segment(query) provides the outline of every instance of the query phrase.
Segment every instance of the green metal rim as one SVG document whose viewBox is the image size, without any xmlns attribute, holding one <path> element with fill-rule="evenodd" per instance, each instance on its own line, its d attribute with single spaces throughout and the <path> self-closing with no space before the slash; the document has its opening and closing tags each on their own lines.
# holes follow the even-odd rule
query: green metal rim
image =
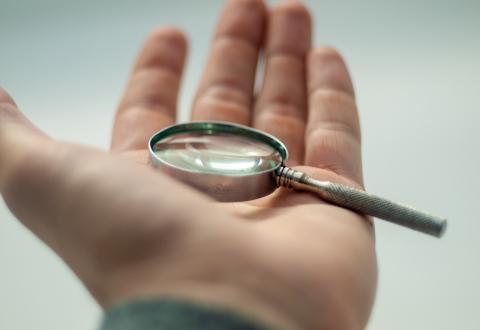
<svg viewBox="0 0 480 330">
<path fill-rule="evenodd" d="M 153 135 L 149 142 L 150 154 L 158 159 L 154 152 L 154 148 L 157 143 L 166 138 L 181 133 L 202 132 L 206 134 L 227 133 L 246 137 L 253 140 L 262 142 L 270 146 L 280 153 L 283 162 L 276 167 L 280 167 L 288 158 L 288 152 L 286 146 L 277 138 L 267 133 L 242 125 L 224 122 L 190 122 L 188 123 L 176 124 L 168 127 L 160 131 Z"/>
</svg>

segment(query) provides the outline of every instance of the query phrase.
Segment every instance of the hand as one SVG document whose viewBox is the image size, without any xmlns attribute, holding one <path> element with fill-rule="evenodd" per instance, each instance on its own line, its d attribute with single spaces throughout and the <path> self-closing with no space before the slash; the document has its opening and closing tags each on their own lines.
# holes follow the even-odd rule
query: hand
<svg viewBox="0 0 480 330">
<path fill-rule="evenodd" d="M 116 116 L 111 153 L 52 140 L 32 125 L 18 110 L 13 100 L 4 91 L 0 92 L 0 190 L 11 211 L 33 232 L 58 253 L 79 277 L 102 306 L 107 307 L 126 300 L 145 297 L 172 296 L 230 307 L 280 329 L 359 329 L 365 327 L 373 302 L 376 283 L 376 266 L 373 229 L 370 220 L 355 213 L 323 202 L 313 195 L 281 189 L 263 199 L 242 203 L 218 204 L 201 194 L 145 166 L 147 140 L 156 131 L 175 122 L 176 100 L 186 52 L 186 42 L 182 33 L 174 28 L 163 28 L 152 34 L 140 54 Z M 261 0 L 237 0 L 228 2 L 218 24 L 208 60 L 193 107 L 192 120 L 221 120 L 250 125 L 275 135 L 286 144 L 290 152 L 290 166 L 299 166 L 313 177 L 362 187 L 360 132 L 351 81 L 344 62 L 335 50 L 324 47 L 310 49 L 310 19 L 308 11 L 297 1 L 284 1 L 267 12 Z M 263 85 L 257 98 L 252 95 L 258 54 L 263 46 L 266 61 Z"/>
</svg>

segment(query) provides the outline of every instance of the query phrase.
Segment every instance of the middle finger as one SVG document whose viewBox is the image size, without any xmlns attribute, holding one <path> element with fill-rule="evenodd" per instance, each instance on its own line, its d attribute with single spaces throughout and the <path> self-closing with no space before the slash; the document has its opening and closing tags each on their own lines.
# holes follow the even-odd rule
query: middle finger
<svg viewBox="0 0 480 330">
<path fill-rule="evenodd" d="M 256 128 L 263 130 L 281 139 L 286 145 L 290 153 L 289 166 L 302 164 L 304 149 L 304 136 L 307 104 L 306 95 L 305 60 L 306 54 L 310 47 L 311 31 L 310 15 L 307 9 L 298 1 L 284 1 L 272 9 L 269 18 L 269 25 L 267 30 L 265 47 L 266 59 L 264 82 L 256 104 L 253 123 Z"/>
<path fill-rule="evenodd" d="M 251 116 L 251 107 L 258 54 L 263 35 L 263 28 L 265 17 L 265 6 L 262 0 L 231 0 L 227 4 L 220 18 L 207 62 L 192 109 L 192 120 L 218 120 L 232 122 L 249 125 Z"/>
</svg>

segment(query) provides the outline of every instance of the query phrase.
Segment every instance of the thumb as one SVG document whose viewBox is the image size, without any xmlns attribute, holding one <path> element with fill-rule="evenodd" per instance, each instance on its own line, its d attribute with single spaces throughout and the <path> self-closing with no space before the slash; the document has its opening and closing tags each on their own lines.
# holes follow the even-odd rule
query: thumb
<svg viewBox="0 0 480 330">
<path fill-rule="evenodd" d="M 0 87 L 0 137 L 2 137 L 7 130 L 16 130 L 20 129 L 25 131 L 23 132 L 29 131 L 34 134 L 36 134 L 40 137 L 46 138 L 48 136 L 42 132 L 23 115 L 18 109 L 17 105 L 12 97 L 5 90 Z"/>
<path fill-rule="evenodd" d="M 40 143 L 46 142 L 50 140 L 48 136 L 41 131 L 24 116 L 19 110 L 14 100 L 4 89 L 0 88 L 0 193 L 4 183 L 12 169 L 27 156 L 31 148 L 38 148 Z"/>
</svg>

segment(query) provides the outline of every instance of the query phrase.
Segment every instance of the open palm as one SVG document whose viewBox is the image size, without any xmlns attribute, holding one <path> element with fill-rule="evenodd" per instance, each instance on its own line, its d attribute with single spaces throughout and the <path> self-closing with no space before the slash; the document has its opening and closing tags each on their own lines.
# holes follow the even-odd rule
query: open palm
<svg viewBox="0 0 480 330">
<path fill-rule="evenodd" d="M 323 202 L 310 194 L 279 189 L 270 196 L 250 202 L 221 204 L 145 166 L 147 159 L 146 145 L 149 137 L 157 131 L 175 122 L 176 101 L 186 54 L 186 42 L 182 32 L 170 27 L 160 29 L 150 36 L 140 54 L 116 116 L 111 154 L 80 146 L 53 141 L 30 124 L 18 111 L 12 99 L 4 92 L 0 93 L 0 189 L 9 207 L 21 221 L 55 250 L 70 266 L 102 305 L 108 306 L 133 298 L 170 295 L 231 307 L 279 328 L 328 329 L 351 329 L 365 327 L 373 302 L 376 280 L 376 269 L 373 230 L 367 218 Z M 238 0 L 228 2 L 218 24 L 208 60 L 193 106 L 192 120 L 220 120 L 249 125 L 277 136 L 287 145 L 290 155 L 289 166 L 300 166 L 313 177 L 362 187 L 359 125 L 351 81 L 344 63 L 336 51 L 325 47 L 310 49 L 310 18 L 307 10 L 299 2 L 287 1 L 267 11 L 261 0 Z M 265 59 L 265 73 L 258 97 L 253 94 L 258 56 L 262 48 Z"/>
</svg>

